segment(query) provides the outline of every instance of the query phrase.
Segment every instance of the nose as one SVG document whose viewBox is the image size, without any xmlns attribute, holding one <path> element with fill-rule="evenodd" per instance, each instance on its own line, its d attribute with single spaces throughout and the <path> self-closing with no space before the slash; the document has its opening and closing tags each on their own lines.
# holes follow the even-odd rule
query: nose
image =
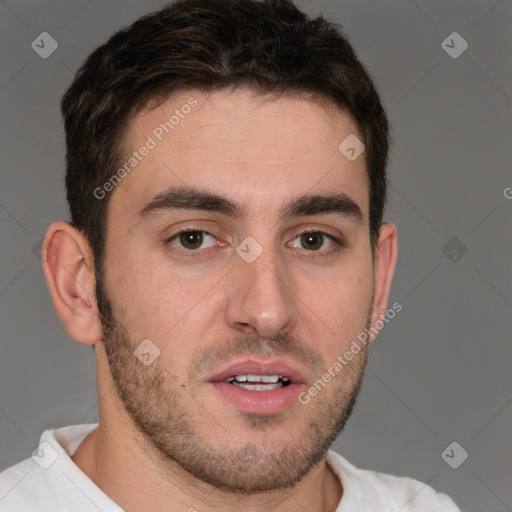
<svg viewBox="0 0 512 512">
<path fill-rule="evenodd" d="M 267 249 L 254 262 L 248 263 L 240 258 L 236 263 L 236 268 L 230 274 L 230 289 L 229 298 L 226 310 L 226 321 L 231 328 L 242 332 L 255 334 L 262 338 L 270 338 L 279 333 L 287 332 L 296 325 L 297 315 L 293 285 L 284 269 L 284 264 L 278 260 L 278 256 Z"/>
</svg>

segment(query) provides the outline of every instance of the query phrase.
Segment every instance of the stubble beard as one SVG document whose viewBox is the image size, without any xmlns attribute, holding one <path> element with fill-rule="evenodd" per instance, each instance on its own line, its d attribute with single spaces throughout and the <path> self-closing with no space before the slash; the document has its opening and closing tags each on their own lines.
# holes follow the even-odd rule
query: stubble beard
<svg viewBox="0 0 512 512">
<path fill-rule="evenodd" d="M 247 440 L 240 443 L 240 435 L 231 435 L 229 424 L 222 425 L 226 441 L 216 443 L 204 426 L 222 424 L 222 418 L 213 418 L 193 397 L 185 384 L 177 381 L 171 366 L 161 367 L 157 360 L 149 366 L 143 365 L 133 354 L 138 342 L 133 339 L 119 320 L 124 315 L 117 313 L 104 288 L 101 276 L 97 276 L 96 292 L 105 348 L 112 377 L 119 397 L 136 428 L 161 462 L 175 472 L 177 464 L 193 477 L 223 491 L 233 494 L 247 495 L 291 488 L 322 461 L 332 443 L 343 429 L 353 410 L 361 385 L 367 360 L 367 347 L 363 348 L 331 383 L 306 405 L 296 402 L 281 416 L 244 416 Z M 263 340 L 246 336 L 233 340 L 220 350 L 204 349 L 197 360 L 202 362 L 189 370 L 189 376 L 197 375 L 199 367 L 233 359 L 234 355 L 262 354 L 271 351 L 275 355 L 287 355 L 301 360 L 319 377 L 325 370 L 325 364 L 317 352 L 286 335 Z M 296 438 L 291 440 L 284 429 L 286 425 L 297 425 L 306 413 L 309 418 Z M 251 432 L 257 432 L 259 442 L 250 441 Z"/>
</svg>

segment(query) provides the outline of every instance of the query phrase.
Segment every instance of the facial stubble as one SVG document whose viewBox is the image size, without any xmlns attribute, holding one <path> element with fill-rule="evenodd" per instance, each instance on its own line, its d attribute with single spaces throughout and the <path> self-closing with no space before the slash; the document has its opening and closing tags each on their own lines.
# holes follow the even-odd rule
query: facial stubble
<svg viewBox="0 0 512 512">
<path fill-rule="evenodd" d="M 172 471 L 176 471 L 176 464 L 197 479 L 226 492 L 245 495 L 291 488 L 322 461 L 332 443 L 343 429 L 351 414 L 360 390 L 367 358 L 367 347 L 363 348 L 333 381 L 306 405 L 296 402 L 281 417 L 244 415 L 245 430 L 243 437 L 233 431 L 233 425 L 222 423 L 222 418 L 216 418 L 195 398 L 193 388 L 199 374 L 216 365 L 224 365 L 237 356 L 264 355 L 287 356 L 307 365 L 313 375 L 319 376 L 325 372 L 325 364 L 320 354 L 293 337 L 279 334 L 271 339 L 262 340 L 252 336 L 244 336 L 231 340 L 220 348 L 202 347 L 188 370 L 188 382 L 180 382 L 172 365 L 162 366 L 157 360 L 147 367 L 134 356 L 134 350 L 138 344 L 120 320 L 123 316 L 110 299 L 104 286 L 102 275 L 97 275 L 96 295 L 104 343 L 110 370 L 120 400 L 146 445 L 152 448 L 155 456 Z M 304 423 L 301 434 L 292 439 L 286 435 L 286 426 L 299 424 Z M 208 431 L 208 427 L 222 433 L 226 441 L 218 442 Z M 258 433 L 259 442 L 251 441 L 251 432 Z"/>
</svg>

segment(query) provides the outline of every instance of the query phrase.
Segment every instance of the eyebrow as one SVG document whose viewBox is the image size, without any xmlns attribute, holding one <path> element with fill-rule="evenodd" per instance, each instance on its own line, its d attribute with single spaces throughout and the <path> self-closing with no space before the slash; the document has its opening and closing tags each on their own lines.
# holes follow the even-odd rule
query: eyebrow
<svg viewBox="0 0 512 512">
<path fill-rule="evenodd" d="M 143 220 L 150 218 L 166 211 L 183 210 L 200 210 L 222 214 L 234 218 L 244 218 L 248 212 L 247 208 L 236 202 L 221 195 L 195 187 L 185 186 L 177 186 L 154 196 L 150 202 L 135 214 Z M 361 208 L 347 195 L 340 193 L 328 194 L 304 195 L 296 198 L 279 211 L 280 218 L 285 220 L 301 216 L 328 214 L 334 214 L 361 222 L 365 219 Z"/>
</svg>

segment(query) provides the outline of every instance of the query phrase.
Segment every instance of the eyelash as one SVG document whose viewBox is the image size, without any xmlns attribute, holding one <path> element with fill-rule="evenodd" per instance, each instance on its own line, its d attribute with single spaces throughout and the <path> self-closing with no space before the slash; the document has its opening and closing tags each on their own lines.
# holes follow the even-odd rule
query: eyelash
<svg viewBox="0 0 512 512">
<path fill-rule="evenodd" d="M 333 247 L 327 250 L 313 250 L 309 251 L 306 249 L 302 249 L 308 253 L 309 253 L 308 258 L 314 259 L 319 258 L 326 258 L 338 252 L 346 245 L 343 240 L 323 231 L 317 230 L 305 230 L 296 234 L 292 240 L 292 241 L 305 234 L 310 234 L 321 235 L 334 243 Z M 200 233 L 207 234 L 215 238 L 211 233 L 205 230 L 193 229 L 187 229 L 178 232 L 165 240 L 164 245 L 172 245 L 172 242 L 183 234 L 188 233 Z M 214 247 L 210 247 L 205 249 L 196 249 L 194 250 L 177 247 L 177 250 L 187 257 L 194 258 L 204 256 L 204 250 L 211 249 Z"/>
</svg>

